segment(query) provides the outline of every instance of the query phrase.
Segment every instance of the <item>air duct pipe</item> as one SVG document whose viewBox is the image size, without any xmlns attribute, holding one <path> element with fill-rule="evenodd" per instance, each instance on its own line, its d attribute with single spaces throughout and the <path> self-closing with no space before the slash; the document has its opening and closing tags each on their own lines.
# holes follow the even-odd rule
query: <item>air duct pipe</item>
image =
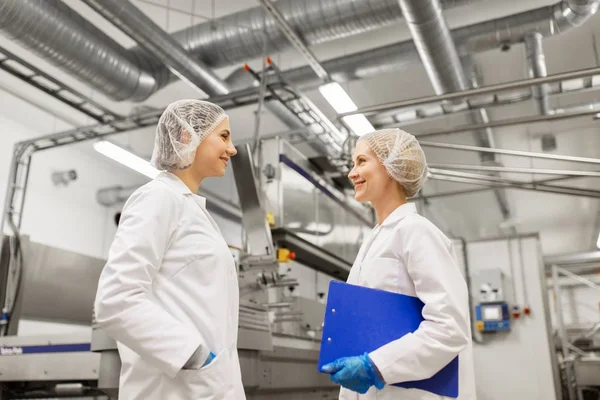
<svg viewBox="0 0 600 400">
<path fill-rule="evenodd" d="M 533 78 L 546 77 L 547 73 L 546 62 L 542 44 L 543 36 L 538 32 L 534 32 L 525 36 L 525 49 L 528 71 L 528 77 Z M 537 112 L 541 115 L 547 115 L 550 111 L 548 95 L 549 87 L 547 84 L 532 87 L 532 95 Z"/>
<path fill-rule="evenodd" d="M 407 22 L 418 53 L 434 89 L 435 93 L 439 95 L 444 93 L 468 90 L 473 84 L 477 84 L 476 80 L 469 82 L 464 71 L 449 29 L 444 18 L 439 0 L 399 0 L 402 12 Z M 474 132 L 477 145 L 483 147 L 492 147 L 494 142 L 491 130 L 482 130 Z M 504 218 L 508 218 L 510 214 L 509 206 L 504 189 L 494 188 L 494 193 L 500 207 L 501 212 Z M 489 122 L 486 110 L 481 109 L 470 112 L 469 116 L 473 124 Z M 494 155 L 489 153 L 480 153 L 481 161 L 485 163 L 495 162 Z M 475 63 L 470 56 L 471 64 Z"/>
<path fill-rule="evenodd" d="M 159 83 L 152 72 L 147 68 L 154 62 L 144 54 L 134 54 L 124 48 L 59 0 L 1 0 L 0 5 L 0 30 L 8 38 L 24 47 L 109 97 L 117 101 L 124 100 L 142 101 L 158 90 L 164 83 Z"/>
<path fill-rule="evenodd" d="M 174 79 L 171 73 L 158 59 L 149 56 L 143 47 L 137 47 L 130 50 L 125 49 L 59 0 L 1 0 L 0 5 L 0 29 L 5 35 L 53 64 L 66 70 L 69 74 L 115 100 L 143 101 Z M 289 49 L 291 45 L 270 16 L 259 6 L 187 28 L 175 33 L 171 36 L 186 52 L 212 68 L 225 66 L 255 58 L 262 53 L 265 39 L 268 52 L 277 52 Z M 277 3 L 279 11 L 283 14 L 292 28 L 299 32 L 309 46 L 381 28 L 397 22 L 402 16 L 396 0 L 332 0 L 301 2 L 294 0 L 282 0 Z M 470 3 L 475 0 L 444 0 L 445 7 L 454 7 Z M 104 8 L 102 2 L 96 1 L 97 6 Z M 196 69 L 188 63 L 187 68 Z M 111 14 L 118 9 L 110 9 Z"/>
<path fill-rule="evenodd" d="M 115 100 L 143 101 L 171 81 L 170 71 L 137 48 L 126 50 L 59 0 L 1 0 L 0 5 L 0 30 L 9 38 L 29 49 L 49 62 L 68 71 L 71 75 Z M 271 23 L 260 6 L 188 28 L 172 35 L 187 52 L 199 57 L 208 67 L 226 66 L 239 61 L 251 59 L 262 53 L 263 38 L 268 37 L 269 52 L 286 50 L 291 46 L 275 24 Z M 381 28 L 396 23 L 402 14 L 396 0 L 325 0 L 317 2 L 300 2 L 292 0 L 280 0 L 278 7 L 292 27 L 298 31 L 309 46 Z M 453 30 L 452 35 L 460 54 L 479 52 L 523 42 L 525 34 L 535 32 L 550 36 L 582 24 L 597 11 L 600 0 L 564 0 L 554 5 Z M 335 59 L 322 63 L 325 69 L 339 82 L 370 77 L 383 72 L 395 71 L 420 61 L 414 44 L 411 40 Z M 304 87 L 315 87 L 321 83 L 309 66 L 288 71 L 285 75 L 287 79 Z M 446 9 L 467 4 L 474 0 L 448 0 L 442 2 Z"/>
<path fill-rule="evenodd" d="M 467 81 L 464 75 L 458 54 L 448 27 L 442 13 L 442 9 L 439 0 L 399 0 L 399 4 L 412 36 L 415 46 L 436 94 L 465 90 L 468 88 Z"/>
<path fill-rule="evenodd" d="M 172 73 L 198 90 L 210 95 L 224 95 L 230 93 L 227 85 L 208 67 L 198 60 L 194 60 L 180 45 L 177 41 L 158 26 L 137 7 L 127 0 L 83 0 L 86 4 L 138 43 L 148 53 L 165 65 Z"/>
<path fill-rule="evenodd" d="M 164 60 L 164 64 L 168 65 L 172 72 L 195 87 L 210 95 L 224 95 L 230 92 L 229 84 L 217 77 L 214 72 L 200 61 L 195 59 L 182 48 L 178 44 L 175 40 L 159 27 L 152 22 L 148 17 L 128 0 L 83 0 L 83 1 L 150 52 L 157 59 Z M 269 101 L 264 105 L 269 110 L 291 129 L 305 128 L 299 118 L 278 101 Z M 246 70 L 243 75 L 237 78 L 241 79 L 246 78 L 246 87 L 250 86 L 255 82 Z M 316 151 L 323 151 L 322 146 L 315 143 Z"/>
<path fill-rule="evenodd" d="M 501 48 L 506 51 L 511 45 L 524 42 L 527 34 L 537 32 L 546 37 L 564 33 L 570 29 L 581 25 L 597 12 L 600 0 L 565 0 L 556 4 L 521 13 L 452 30 L 451 34 L 460 56 Z M 323 66 L 337 82 L 368 78 L 384 73 L 401 70 L 420 61 L 417 49 L 412 39 L 321 62 Z M 302 89 L 314 88 L 320 84 L 311 68 L 307 66 L 284 71 L 284 77 Z"/>
</svg>

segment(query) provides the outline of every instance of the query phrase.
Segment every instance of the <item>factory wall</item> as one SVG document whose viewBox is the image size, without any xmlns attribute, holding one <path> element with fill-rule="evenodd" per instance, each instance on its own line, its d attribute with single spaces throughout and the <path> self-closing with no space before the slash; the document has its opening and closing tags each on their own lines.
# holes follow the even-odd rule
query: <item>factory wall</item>
<svg viewBox="0 0 600 400">
<path fill-rule="evenodd" d="M 474 344 L 474 356 L 478 399 L 491 400 L 513 399 L 517 400 L 540 399 L 556 400 L 555 386 L 556 382 L 553 355 L 553 343 L 548 334 L 550 322 L 550 311 L 547 300 L 547 289 L 541 283 L 543 264 L 538 235 L 530 235 L 517 238 L 479 241 L 468 243 L 467 252 L 470 274 L 473 283 L 472 292 L 474 304 L 479 303 L 479 287 L 476 277 L 481 270 L 498 269 L 503 273 L 503 291 L 505 299 L 509 305 L 520 305 L 521 311 L 526 304 L 532 309 L 529 316 L 522 315 L 517 319 L 512 319 L 510 332 L 503 332 L 476 334 L 479 342 Z"/>
<path fill-rule="evenodd" d="M 21 233 L 28 236 L 33 241 L 96 257 L 105 257 L 109 237 L 114 234 L 113 213 L 97 203 L 95 197 L 98 188 L 119 184 L 130 184 L 140 179 L 135 174 L 106 162 L 93 151 L 90 143 L 76 145 L 72 145 L 40 152 L 33 155 L 21 229 Z M 0 118 L 0 131 L 2 142 L 0 149 L 0 196 L 3 206 L 12 157 L 14 143 L 71 128 L 69 124 L 9 93 L 0 90 L 0 97 L 3 108 L 3 114 Z M 21 321 L 19 334 L 47 334 L 77 331 L 88 328 L 43 322 Z M 54 186 L 51 176 L 54 171 L 72 170 L 77 171 L 77 179 L 66 186 Z"/>
</svg>

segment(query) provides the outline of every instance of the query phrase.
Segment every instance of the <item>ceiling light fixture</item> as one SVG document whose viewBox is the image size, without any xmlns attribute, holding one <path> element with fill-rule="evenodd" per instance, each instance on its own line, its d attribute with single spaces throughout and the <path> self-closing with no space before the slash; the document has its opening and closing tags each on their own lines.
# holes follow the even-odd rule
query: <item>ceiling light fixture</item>
<svg viewBox="0 0 600 400">
<path fill-rule="evenodd" d="M 356 111 L 358 108 L 356 105 L 339 83 L 335 82 L 330 82 L 319 87 L 320 93 L 338 114 Z M 361 136 L 374 130 L 373 126 L 363 114 L 354 114 L 342 118 L 342 120 L 348 128 L 352 130 L 356 135 Z"/>
<path fill-rule="evenodd" d="M 93 144 L 94 149 L 105 156 L 114 160 L 132 169 L 141 174 L 153 179 L 159 174 L 159 171 L 155 168 L 146 160 L 108 141 L 100 141 Z"/>
</svg>

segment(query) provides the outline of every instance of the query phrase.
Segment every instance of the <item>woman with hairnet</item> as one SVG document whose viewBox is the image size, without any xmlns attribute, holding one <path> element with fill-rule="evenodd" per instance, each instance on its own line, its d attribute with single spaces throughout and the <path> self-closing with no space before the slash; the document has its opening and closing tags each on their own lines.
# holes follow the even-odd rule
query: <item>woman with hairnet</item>
<svg viewBox="0 0 600 400">
<path fill-rule="evenodd" d="M 416 331 L 366 354 L 342 358 L 324 366 L 321 371 L 331 374 L 331 379 L 342 386 L 339 399 L 350 400 L 366 399 L 438 400 L 446 398 L 424 390 L 400 388 L 391 384 L 428 379 L 459 355 L 459 399 L 464 400 L 475 400 L 475 392 L 468 294 L 466 283 L 459 269 L 451 241 L 427 219 L 417 214 L 415 205 L 406 200 L 416 195 L 425 182 L 428 170 L 424 153 L 414 136 L 398 129 L 384 129 L 359 137 L 353 156 L 353 168 L 348 175 L 355 187 L 355 198 L 359 201 L 370 202 L 376 212 L 377 224 L 361 247 L 349 276 L 347 283 L 418 297 L 424 304 L 422 315 L 424 320 Z"/>
<path fill-rule="evenodd" d="M 121 364 L 119 400 L 156 400 L 245 399 L 237 351 L 239 291 L 234 259 L 217 225 L 206 210 L 206 200 L 196 194 L 204 178 L 223 176 L 229 160 L 237 152 L 232 144 L 228 117 L 222 108 L 209 102 L 196 100 L 181 100 L 169 105 L 159 119 L 151 163 L 161 172 L 156 178 L 134 192 L 124 206 L 116 235 L 100 278 L 95 303 L 95 319 L 99 327 L 117 341 Z"/>
</svg>

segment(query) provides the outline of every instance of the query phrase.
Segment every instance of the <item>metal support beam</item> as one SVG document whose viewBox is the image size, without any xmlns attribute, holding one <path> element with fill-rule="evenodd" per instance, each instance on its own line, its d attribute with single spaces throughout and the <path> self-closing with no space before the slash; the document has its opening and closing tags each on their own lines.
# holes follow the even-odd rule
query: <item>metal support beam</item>
<svg viewBox="0 0 600 400">
<path fill-rule="evenodd" d="M 556 175 L 580 177 L 600 177 L 600 172 L 596 171 L 585 171 L 563 170 L 532 168 L 521 168 L 513 167 L 495 166 L 473 165 L 450 164 L 440 163 L 428 163 L 428 167 L 440 169 L 449 169 L 478 171 L 499 172 L 534 174 Z"/>
<path fill-rule="evenodd" d="M 415 136 L 420 138 L 467 132 L 474 130 L 521 125 L 531 124 L 535 123 L 557 121 L 589 116 L 594 116 L 600 113 L 598 110 L 589 110 L 591 111 L 574 112 L 537 116 L 531 116 L 512 118 L 490 122 L 491 123 L 476 124 L 462 125 L 449 129 L 419 133 L 415 133 Z"/>
<path fill-rule="evenodd" d="M 533 182 L 525 182 L 505 180 L 485 175 L 467 174 L 457 173 L 453 171 L 434 170 L 431 171 L 430 179 L 485 186 L 489 188 L 502 187 L 543 192 L 576 196 L 596 198 L 600 198 L 600 191 L 582 189 L 559 186 L 537 184 Z"/>
<path fill-rule="evenodd" d="M 122 117 L 106 108 L 99 103 L 84 95 L 78 91 L 54 78 L 50 75 L 0 46 L 0 69 L 12 75 L 51 96 L 63 103 L 101 123 L 108 123 Z"/>
<path fill-rule="evenodd" d="M 440 198 L 458 195 L 465 195 L 484 192 L 494 189 L 491 186 L 489 187 L 480 188 L 474 189 L 469 189 L 429 194 L 425 195 L 421 194 L 422 197 L 426 199 L 431 199 Z M 559 177 L 540 180 L 536 180 L 529 182 L 532 185 L 546 184 L 549 183 L 576 179 L 582 177 L 564 176 Z M 439 180 L 444 180 L 440 178 Z"/>
<path fill-rule="evenodd" d="M 600 159 L 573 156 L 559 155 L 540 153 L 507 149 L 489 148 L 474 146 L 457 144 L 423 141 L 419 141 L 419 144 L 423 147 L 429 147 L 450 149 L 466 151 L 483 152 L 489 152 L 508 155 L 534 158 L 547 159 L 583 163 L 600 164 Z"/>
<path fill-rule="evenodd" d="M 468 173 L 434 168 L 430 168 L 429 170 L 432 174 L 449 176 L 464 177 L 464 178 L 480 180 L 495 183 L 506 183 L 514 185 L 533 185 L 537 188 L 545 188 L 567 190 L 572 190 L 583 191 L 590 194 L 596 194 L 600 195 L 600 191 L 588 189 L 582 189 L 562 186 L 562 187 L 540 183 L 533 184 L 531 181 L 524 181 L 512 180 L 504 178 L 488 175 Z"/>
<path fill-rule="evenodd" d="M 590 77 L 596 75 L 600 75 L 600 67 L 593 67 L 595 68 L 584 69 L 551 75 L 546 77 L 532 78 L 504 83 L 479 87 L 472 89 L 440 95 L 427 96 L 418 98 L 392 102 L 363 107 L 351 112 L 340 114 L 340 118 L 350 115 L 359 114 L 364 114 L 368 115 L 383 111 L 425 104 L 436 104 L 446 100 L 468 99 L 473 97 L 518 89 L 527 88 L 531 86 L 563 81 L 567 80 Z"/>
<path fill-rule="evenodd" d="M 587 264 L 592 263 L 600 265 L 600 251 L 593 251 L 589 252 L 576 253 L 562 254 L 544 257 L 544 264 L 549 267 L 555 265 L 564 266 L 574 264 Z"/>
<path fill-rule="evenodd" d="M 258 0 L 263 7 L 273 18 L 283 33 L 290 42 L 301 54 L 307 61 L 309 65 L 320 79 L 327 81 L 331 80 L 330 76 L 310 49 L 306 45 L 300 37 L 290 26 L 285 19 L 285 17 L 280 13 L 275 4 L 270 1 L 272 0 Z"/>
</svg>

